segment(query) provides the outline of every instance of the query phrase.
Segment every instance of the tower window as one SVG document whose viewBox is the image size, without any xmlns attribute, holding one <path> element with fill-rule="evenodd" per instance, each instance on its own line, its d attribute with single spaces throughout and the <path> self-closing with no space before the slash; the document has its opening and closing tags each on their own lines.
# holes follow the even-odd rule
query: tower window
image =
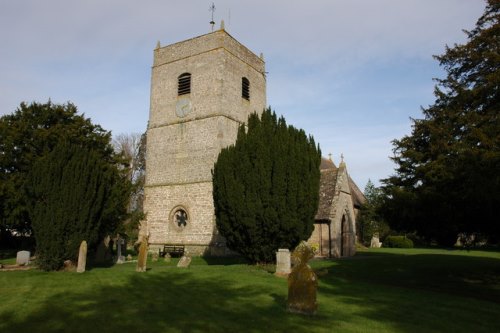
<svg viewBox="0 0 500 333">
<path fill-rule="evenodd" d="M 191 74 L 189 73 L 182 73 L 178 78 L 178 96 L 188 94 L 191 92 Z"/>
<path fill-rule="evenodd" d="M 242 98 L 244 98 L 247 100 L 251 99 L 250 98 L 250 84 L 249 80 L 245 77 L 243 77 L 242 80 Z"/>
</svg>

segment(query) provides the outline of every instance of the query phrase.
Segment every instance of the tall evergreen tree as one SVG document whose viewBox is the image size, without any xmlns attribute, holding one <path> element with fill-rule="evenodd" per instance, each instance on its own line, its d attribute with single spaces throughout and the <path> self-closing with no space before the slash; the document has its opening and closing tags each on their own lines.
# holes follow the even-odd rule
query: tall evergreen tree
<svg viewBox="0 0 500 333">
<path fill-rule="evenodd" d="M 54 148 L 52 152 L 37 160 L 28 176 L 25 188 L 29 200 L 28 209 L 32 222 L 37 245 L 36 250 L 38 263 L 41 268 L 47 270 L 52 270 L 60 268 L 66 259 L 75 260 L 78 254 L 78 249 L 81 241 L 86 239 L 89 249 L 95 249 L 97 242 L 107 234 L 113 232 L 126 213 L 129 186 L 127 181 L 119 171 L 114 164 L 107 162 L 99 152 L 77 145 L 63 142 Z"/>
<path fill-rule="evenodd" d="M 357 223 L 359 224 L 361 233 L 361 240 L 366 245 L 370 245 L 371 238 L 374 234 L 378 234 L 380 238 L 384 238 L 390 230 L 387 224 L 379 214 L 380 207 L 383 201 L 383 193 L 381 188 L 376 187 L 369 178 L 364 190 L 364 195 L 366 200 L 361 207 L 360 213 L 357 219 Z"/>
<path fill-rule="evenodd" d="M 256 114 L 251 114 L 246 125 L 239 127 L 236 143 L 222 150 L 214 167 L 213 174 L 213 194 L 217 227 L 221 235 L 225 237 L 228 247 L 240 253 L 254 262 L 269 262 L 274 260 L 274 255 L 278 248 L 293 248 L 302 240 L 309 238 L 313 229 L 313 224 L 319 201 L 319 186 L 321 154 L 312 137 L 307 137 L 304 131 L 287 125 L 283 117 L 278 119 L 275 113 L 267 108 L 260 117 Z"/>
<path fill-rule="evenodd" d="M 499 241 L 500 227 L 497 210 L 500 205 L 500 99 L 500 28 L 499 19 L 500 0 L 489 0 L 484 13 L 477 22 L 475 29 L 465 32 L 468 38 L 467 43 L 446 48 L 446 52 L 436 58 L 447 73 L 446 78 L 439 80 L 435 91 L 436 99 L 435 103 L 423 111 L 424 119 L 413 120 L 412 134 L 394 142 L 394 160 L 397 165 L 396 174 L 385 180 L 387 199 L 384 209 L 387 219 L 398 229 L 416 230 L 429 240 L 434 239 L 444 245 L 454 244 L 458 233 L 480 233 L 488 235 L 492 241 Z"/>
<path fill-rule="evenodd" d="M 59 105 L 49 101 L 43 104 L 34 102 L 28 105 L 24 103 L 13 113 L 0 117 L 0 229 L 16 231 L 22 233 L 30 234 L 32 229 L 30 217 L 27 208 L 27 201 L 22 189 L 28 173 L 33 166 L 37 159 L 52 151 L 61 141 L 67 141 L 87 147 L 100 152 L 103 159 L 110 161 L 116 159 L 110 142 L 111 134 L 97 125 L 92 124 L 91 120 L 79 114 L 76 106 L 70 103 Z"/>
</svg>

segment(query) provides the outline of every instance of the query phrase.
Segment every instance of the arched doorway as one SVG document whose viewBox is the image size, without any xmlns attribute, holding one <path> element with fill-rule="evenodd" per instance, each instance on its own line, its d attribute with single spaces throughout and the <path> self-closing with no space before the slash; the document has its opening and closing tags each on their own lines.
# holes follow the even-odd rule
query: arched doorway
<svg viewBox="0 0 500 333">
<path fill-rule="evenodd" d="M 350 232 L 347 219 L 345 213 L 342 217 L 341 228 L 341 257 L 347 256 L 350 254 L 349 247 L 349 236 Z"/>
</svg>

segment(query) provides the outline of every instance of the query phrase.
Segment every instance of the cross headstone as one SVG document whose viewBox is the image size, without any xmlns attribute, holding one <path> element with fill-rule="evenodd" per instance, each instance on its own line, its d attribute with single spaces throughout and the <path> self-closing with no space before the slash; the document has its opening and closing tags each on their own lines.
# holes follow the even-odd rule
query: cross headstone
<svg viewBox="0 0 500 333">
<path fill-rule="evenodd" d="M 275 275 L 282 277 L 286 277 L 290 274 L 291 270 L 291 266 L 290 251 L 287 249 L 279 249 L 276 253 L 276 270 Z"/>
<path fill-rule="evenodd" d="M 125 262 L 125 258 L 122 254 L 122 248 L 124 243 L 125 243 L 123 239 L 122 238 L 118 238 L 117 241 L 117 259 L 116 263 L 119 264 L 121 264 Z"/>
<path fill-rule="evenodd" d="M 18 252 L 17 253 L 16 260 L 16 264 L 19 265 L 29 265 L 30 253 L 29 251 L 20 251 Z"/>
<path fill-rule="evenodd" d="M 84 239 L 81 243 L 79 250 L 78 261 L 77 268 L 76 272 L 81 273 L 85 272 L 86 267 L 87 247 L 87 243 Z"/>
<path fill-rule="evenodd" d="M 187 256 L 182 256 L 179 261 L 177 265 L 177 267 L 184 268 L 188 268 L 191 262 L 191 257 Z"/>
<path fill-rule="evenodd" d="M 294 266 L 288 278 L 288 291 L 287 310 L 290 312 L 310 315 L 315 314 L 318 305 L 316 300 L 317 280 L 316 275 L 307 262 L 314 257 L 314 251 L 303 241 L 297 246 L 292 255 Z"/>
</svg>

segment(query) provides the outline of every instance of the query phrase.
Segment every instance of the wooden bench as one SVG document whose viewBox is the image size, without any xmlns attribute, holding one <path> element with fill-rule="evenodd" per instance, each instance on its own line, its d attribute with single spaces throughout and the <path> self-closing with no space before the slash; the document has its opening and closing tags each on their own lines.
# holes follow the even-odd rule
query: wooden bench
<svg viewBox="0 0 500 333">
<path fill-rule="evenodd" d="M 184 255 L 185 249 L 184 245 L 164 245 L 163 247 L 163 251 L 162 249 L 159 249 L 159 255 L 160 257 L 164 257 L 167 253 L 172 257 L 180 257 Z"/>
</svg>

